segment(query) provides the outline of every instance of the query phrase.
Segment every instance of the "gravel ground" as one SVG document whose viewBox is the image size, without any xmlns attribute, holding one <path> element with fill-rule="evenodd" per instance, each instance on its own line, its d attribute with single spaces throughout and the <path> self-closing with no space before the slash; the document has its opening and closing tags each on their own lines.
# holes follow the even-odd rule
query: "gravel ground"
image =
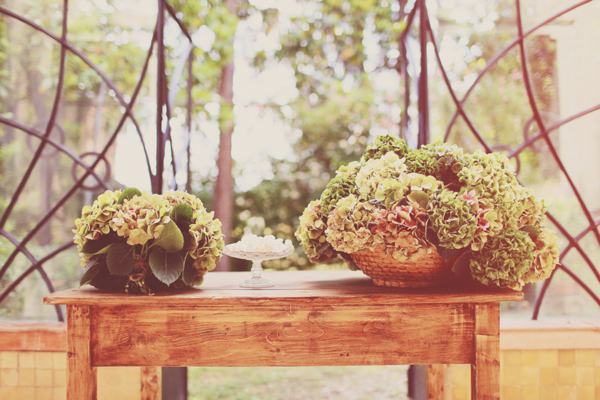
<svg viewBox="0 0 600 400">
<path fill-rule="evenodd" d="M 391 399 L 400 400 L 407 399 L 407 366 L 358 366 L 354 367 L 271 367 L 237 368 L 188 368 L 188 388 L 190 400 L 234 399 L 239 400 L 316 400 L 320 399 L 335 400 L 368 400 Z"/>
</svg>

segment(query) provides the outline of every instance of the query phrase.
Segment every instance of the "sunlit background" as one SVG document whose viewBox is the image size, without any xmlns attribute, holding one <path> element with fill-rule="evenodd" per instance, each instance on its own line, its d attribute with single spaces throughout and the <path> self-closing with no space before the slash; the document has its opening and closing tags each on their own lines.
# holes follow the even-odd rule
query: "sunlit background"
<svg viewBox="0 0 600 400">
<path fill-rule="evenodd" d="M 188 65 L 182 62 L 190 43 L 172 16 L 165 19 L 166 72 L 173 104 L 168 121 L 172 141 L 167 143 L 163 188 L 189 189 L 213 209 L 220 131 L 232 127 L 234 194 L 232 242 L 247 232 L 293 239 L 299 216 L 308 202 L 318 197 L 338 166 L 357 159 L 378 134 L 397 134 L 415 148 L 418 132 L 417 82 L 420 54 L 417 22 L 406 30 L 406 14 L 414 5 L 409 1 L 328 0 L 323 2 L 294 0 L 237 2 L 236 16 L 228 11 L 226 2 L 207 0 L 170 1 L 174 12 L 190 32 L 193 51 L 190 130 L 187 118 Z M 458 99 L 466 98 L 463 106 L 471 123 L 492 149 L 512 155 L 521 181 L 544 199 L 549 211 L 578 241 L 584 253 L 569 250 L 563 261 L 594 294 L 600 293 L 600 285 L 592 267 L 600 265 L 598 243 L 582 208 L 543 139 L 521 150 L 520 146 L 539 133 L 526 92 L 518 44 L 515 1 L 446 0 L 427 3 L 433 36 L 443 67 Z M 62 96 L 50 138 L 90 165 L 119 125 L 142 71 L 156 24 L 156 4 L 143 0 L 74 0 L 69 2 L 67 41 L 103 72 L 114 88 L 76 54 L 67 52 Z M 0 213 L 6 210 L 40 141 L 17 128 L 15 123 L 43 134 L 52 111 L 59 75 L 60 43 L 14 18 L 0 15 L 0 183 Z M 600 104 L 600 53 L 594 50 L 599 40 L 600 3 L 591 0 L 527 35 L 525 46 L 535 99 L 547 127 Z M 156 169 L 157 65 L 155 48 L 133 110 L 135 121 L 128 117 L 95 172 L 113 187 L 132 186 L 151 191 L 150 171 Z M 65 153 L 47 146 L 2 229 L 20 242 L 85 171 Z M 600 171 L 600 116 L 597 110 L 561 126 L 548 135 L 595 221 L 600 215 L 600 185 L 594 180 Z M 437 61 L 433 43 L 427 45 L 429 83 L 430 140 L 445 140 L 471 151 L 482 147 L 456 109 Z M 103 189 L 92 176 L 85 181 L 90 190 L 78 190 L 29 241 L 26 249 L 39 259 L 71 240 L 73 223 L 83 204 L 90 204 Z M 553 279 L 540 312 L 545 317 L 600 316 L 600 308 L 590 295 L 561 270 Z M 0 318 L 55 319 L 56 313 L 40 301 L 48 290 L 38 273 L 32 273 L 0 302 Z M 2 7 L 61 37 L 62 2 L 47 0 L 0 1 Z M 75 249 L 71 247 L 42 264 L 56 290 L 76 286 L 81 273 Z M 567 7 L 563 1 L 528 0 L 520 2 L 525 32 Z M 292 257 L 267 264 L 273 268 L 345 268 L 341 263 L 331 266 L 312 266 L 299 248 Z M 0 279 L 0 290 L 4 290 L 32 264 L 21 252 Z M 234 64 L 232 105 L 221 95 L 222 71 L 226 64 Z M 528 301 L 510 312 L 529 319 L 537 288 L 529 288 Z M 0 236 L 0 261 L 6 260 L 16 247 L 6 236 Z M 247 264 L 232 261 L 232 269 L 247 269 Z M 408 36 L 406 49 L 398 44 L 403 34 Z M 563 250 L 568 244 L 567 238 L 559 234 Z"/>
</svg>

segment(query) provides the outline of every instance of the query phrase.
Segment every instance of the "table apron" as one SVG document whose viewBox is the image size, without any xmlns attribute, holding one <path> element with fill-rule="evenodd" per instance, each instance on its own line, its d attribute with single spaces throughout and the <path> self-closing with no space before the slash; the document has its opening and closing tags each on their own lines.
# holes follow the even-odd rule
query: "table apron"
<svg viewBox="0 0 600 400">
<path fill-rule="evenodd" d="M 454 363 L 473 363 L 475 351 L 475 305 L 466 303 L 435 304 L 391 304 L 373 303 L 368 301 L 327 305 L 296 301 L 242 302 L 234 308 L 206 302 L 196 307 L 155 305 L 150 308 L 137 306 L 93 306 L 91 314 L 91 361 L 93 366 L 264 366 L 373 365 Z"/>
</svg>

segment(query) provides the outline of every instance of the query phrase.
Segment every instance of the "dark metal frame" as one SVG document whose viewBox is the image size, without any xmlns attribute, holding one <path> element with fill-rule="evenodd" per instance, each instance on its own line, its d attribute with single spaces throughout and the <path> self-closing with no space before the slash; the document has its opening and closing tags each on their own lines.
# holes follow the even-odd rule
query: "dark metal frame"
<svg viewBox="0 0 600 400">
<path fill-rule="evenodd" d="M 0 294 L 0 303 L 32 272 L 37 271 L 43 279 L 50 293 L 55 290 L 43 267 L 44 262 L 75 245 L 70 242 L 63 244 L 39 260 L 28 251 L 27 244 L 65 203 L 79 190 L 86 190 L 84 183 L 89 176 L 94 176 L 101 188 L 110 189 L 108 179 L 96 175 L 95 168 L 105 157 L 106 152 L 113 143 L 127 119 L 132 120 L 141 141 L 151 179 L 153 192 L 160 193 L 164 186 L 164 161 L 167 142 L 171 142 L 170 150 L 174 175 L 176 168 L 169 123 L 163 130 L 163 119 L 170 119 L 177 87 L 187 64 L 187 120 L 188 182 L 185 189 L 190 190 L 189 177 L 189 138 L 192 120 L 192 106 L 191 91 L 193 83 L 192 69 L 194 47 L 189 33 L 166 0 L 158 0 L 158 16 L 151 43 L 140 77 L 129 102 L 104 73 L 70 43 L 67 38 L 68 0 L 63 0 L 62 31 L 60 37 L 32 21 L 0 6 L 0 14 L 20 21 L 60 44 L 60 65 L 56 93 L 50 116 L 43 132 L 23 125 L 17 121 L 0 116 L 0 123 L 16 129 L 40 141 L 33 157 L 6 210 L 0 218 L 0 235 L 6 237 L 16 248 L 0 269 L 0 279 L 5 274 L 19 252 L 24 254 L 31 262 L 31 266 L 26 270 Z M 404 17 L 408 27 L 400 38 L 401 53 L 404 61 L 399 69 L 405 78 L 405 98 L 401 132 L 409 132 L 409 119 L 406 111 L 411 103 L 411 96 L 408 69 L 411 65 L 409 35 L 417 13 L 419 13 L 418 25 L 420 54 L 419 65 L 412 76 L 416 81 L 419 115 L 418 146 L 429 143 L 429 113 L 427 64 L 427 44 L 431 43 L 435 51 L 436 61 L 456 108 L 455 112 L 446 130 L 445 139 L 449 137 L 451 129 L 460 115 L 472 133 L 487 152 L 494 150 L 481 136 L 465 111 L 464 104 L 482 77 L 510 50 L 518 45 L 526 90 L 533 117 L 526 125 L 526 132 L 534 122 L 537 127 L 537 133 L 526 137 L 525 142 L 515 149 L 510 149 L 509 156 L 517 160 L 523 150 L 533 147 L 538 140 L 544 141 L 575 194 L 589 225 L 577 235 L 570 235 L 551 213 L 547 213 L 549 219 L 569 242 L 560 255 L 561 263 L 558 268 L 566 273 L 600 305 L 600 298 L 563 261 L 568 252 L 574 249 L 582 256 L 596 278 L 600 281 L 600 272 L 578 242 L 591 230 L 600 245 L 599 221 L 595 221 L 560 159 L 549 137 L 550 133 L 569 122 L 600 109 L 600 104 L 548 126 L 544 121 L 534 98 L 524 45 L 524 40 L 536 31 L 561 16 L 591 1 L 587 0 L 577 2 L 528 30 L 523 30 L 520 0 L 515 0 L 518 35 L 513 41 L 486 65 L 462 99 L 456 95 L 440 58 L 434 33 L 431 26 L 424 0 L 416 0 L 411 10 Z M 55 126 L 57 113 L 60 106 L 65 69 L 65 59 L 68 51 L 77 56 L 96 72 L 115 93 L 118 100 L 125 110 L 116 128 L 102 150 L 96 154 L 96 159 L 89 165 L 77 154 L 49 136 Z M 84 168 L 85 172 L 51 209 L 47 211 L 33 229 L 20 241 L 5 229 L 6 222 L 25 187 L 47 144 L 70 157 L 76 165 Z M 158 65 L 156 139 L 156 168 L 153 173 L 140 127 L 132 111 L 147 71 L 155 46 Z M 170 91 L 165 69 L 165 44 L 163 38 L 166 14 L 174 20 L 190 43 L 180 60 L 172 77 Z M 555 273 L 543 283 L 534 308 L 533 318 L 537 319 L 542 302 Z M 59 321 L 65 321 L 61 310 L 57 305 L 56 310 Z"/>
<path fill-rule="evenodd" d="M 588 226 L 576 235 L 571 235 L 567 230 L 550 212 L 545 213 L 548 218 L 569 242 L 560 254 L 560 263 L 547 280 L 543 281 L 541 289 L 534 306 L 533 319 L 538 318 L 541 305 L 556 271 L 562 270 L 578 284 L 600 307 L 600 297 L 565 264 L 564 259 L 573 248 L 580 254 L 596 278 L 600 283 L 600 272 L 589 256 L 578 243 L 591 230 L 600 246 L 600 220 L 594 220 L 587 206 L 560 158 L 549 136 L 551 132 L 572 121 L 600 109 L 599 104 L 548 126 L 542 118 L 542 114 L 534 98 L 524 40 L 542 27 L 573 10 L 594 0 L 584 0 L 575 3 L 548 18 L 527 31 L 523 29 L 522 17 L 520 0 L 515 0 L 518 36 L 490 61 L 481 71 L 462 99 L 458 98 L 451 84 L 439 54 L 437 43 L 427 13 L 424 0 L 417 0 L 407 18 L 408 27 L 402 38 L 404 47 L 408 46 L 407 35 L 416 13 L 419 12 L 420 73 L 417 77 L 418 93 L 419 122 L 418 145 L 429 143 L 429 115 L 426 43 L 431 43 L 434 49 L 437 65 L 441 72 L 446 86 L 456 108 L 453 116 L 446 129 L 444 141 L 448 140 L 451 130 L 460 114 L 470 131 L 488 153 L 498 149 L 489 145 L 477 130 L 465 111 L 464 105 L 469 96 L 485 74 L 510 50 L 519 45 L 521 64 L 528 101 L 533 115 L 532 119 L 525 124 L 524 129 L 525 142 L 515 149 L 509 148 L 508 157 L 519 162 L 518 157 L 526 148 L 533 148 L 538 140 L 544 140 L 558 166 L 574 193 L 583 213 L 588 221 Z M 534 122 L 538 132 L 531 136 L 528 131 Z M 406 91 L 405 108 L 410 102 L 410 93 Z M 409 121 L 405 119 L 403 128 L 407 131 Z"/>
<path fill-rule="evenodd" d="M 39 260 L 28 251 L 26 245 L 71 197 L 79 190 L 86 190 L 85 179 L 93 175 L 101 188 L 110 189 L 107 177 L 101 178 L 94 170 L 103 159 L 108 164 L 105 157 L 106 153 L 115 140 L 128 117 L 135 126 L 142 145 L 154 193 L 161 193 L 163 189 L 164 161 L 166 143 L 171 140 L 169 125 L 163 130 L 163 114 L 170 119 L 175 97 L 175 91 L 185 69 L 179 68 L 173 76 L 171 91 L 168 90 L 165 66 L 165 45 L 163 39 L 166 12 L 174 19 L 190 43 L 180 60 L 179 65 L 187 64 L 187 135 L 190 135 L 192 112 L 191 89 L 193 80 L 192 69 L 194 47 L 189 32 L 166 0 L 158 0 L 158 16 L 152 39 L 140 77 L 129 102 L 108 77 L 83 54 L 79 51 L 67 40 L 68 0 L 64 0 L 62 10 L 62 34 L 58 36 L 34 22 L 1 6 L 0 14 L 16 19 L 61 44 L 58 80 L 55 97 L 49 119 L 43 132 L 39 132 L 33 128 L 22 125 L 17 121 L 0 116 L 0 122 L 41 140 L 29 165 L 0 220 L 0 234 L 14 244 L 15 249 L 0 269 L 0 278 L 2 278 L 18 254 L 22 253 L 31 261 L 31 266 L 27 269 L 0 294 L 0 304 L 31 272 L 38 271 L 50 292 L 54 292 L 53 284 L 42 267 L 44 263 L 58 254 L 74 246 L 72 242 L 65 243 Z M 116 97 L 125 110 L 117 126 L 101 151 L 96 153 L 96 159 L 89 165 L 83 161 L 82 157 L 49 137 L 55 125 L 57 113 L 60 106 L 65 72 L 65 66 L 67 50 L 77 56 L 98 74 L 108 87 L 115 92 Z M 26 185 L 47 144 L 70 157 L 77 166 L 81 166 L 86 171 L 51 209 L 47 211 L 33 229 L 20 241 L 4 229 L 5 225 Z M 132 111 L 148 69 L 149 63 L 156 46 L 158 67 L 157 92 L 157 119 L 156 123 L 157 137 L 156 168 L 153 173 L 140 127 Z M 58 321 L 64 321 L 64 316 L 60 307 L 56 306 Z M 175 158 L 171 157 L 174 176 L 176 171 Z M 171 187 L 175 187 L 174 178 Z"/>
</svg>

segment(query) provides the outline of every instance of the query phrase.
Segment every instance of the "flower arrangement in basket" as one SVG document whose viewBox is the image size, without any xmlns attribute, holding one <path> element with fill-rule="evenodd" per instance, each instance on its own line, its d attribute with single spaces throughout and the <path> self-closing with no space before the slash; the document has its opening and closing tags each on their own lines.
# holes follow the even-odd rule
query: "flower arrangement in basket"
<svg viewBox="0 0 600 400">
<path fill-rule="evenodd" d="M 206 211 L 201 201 L 193 195 L 180 191 L 169 191 L 162 195 L 143 193 L 133 187 L 120 191 L 106 191 L 95 200 L 92 206 L 83 207 L 82 216 L 75 221 L 76 227 L 74 241 L 77 245 L 81 263 L 85 270 L 80 285 L 89 284 L 104 290 L 151 294 L 157 291 L 200 285 L 206 272 L 214 269 L 221 257 L 224 244 L 220 221 L 214 218 L 214 213 Z"/>
<path fill-rule="evenodd" d="M 410 149 L 404 141 L 390 136 L 379 136 L 358 162 L 352 162 L 339 168 L 318 200 L 312 201 L 304 211 L 295 235 L 311 262 L 328 262 L 340 256 L 373 278 L 376 285 L 399 287 L 427 287 L 447 284 L 454 275 L 467 276 L 485 285 L 520 290 L 525 283 L 546 279 L 558 262 L 558 238 L 541 224 L 546 216 L 543 203 L 535 197 L 532 190 L 520 185 L 507 158 L 499 153 L 465 153 L 457 146 L 438 143 L 426 145 L 417 150 Z"/>
</svg>

